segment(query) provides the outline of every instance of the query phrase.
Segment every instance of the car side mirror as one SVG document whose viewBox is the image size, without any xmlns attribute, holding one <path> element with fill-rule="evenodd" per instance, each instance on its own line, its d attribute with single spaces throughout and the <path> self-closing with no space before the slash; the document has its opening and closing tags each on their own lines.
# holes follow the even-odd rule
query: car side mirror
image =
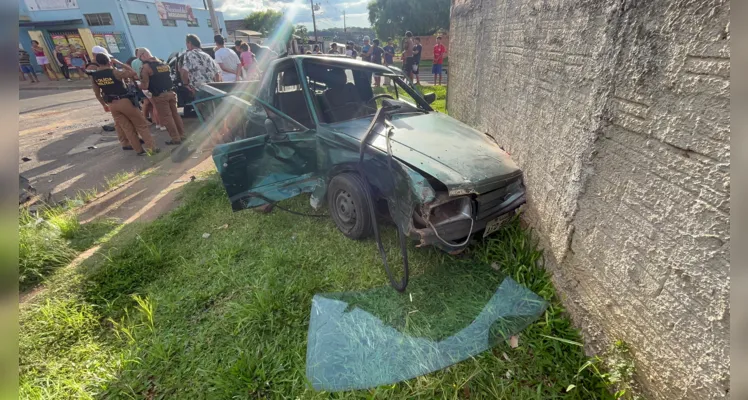
<svg viewBox="0 0 748 400">
<path fill-rule="evenodd" d="M 433 103 L 436 99 L 436 94 L 432 92 L 433 93 L 428 93 L 424 95 L 424 100 L 429 104 Z"/>
</svg>

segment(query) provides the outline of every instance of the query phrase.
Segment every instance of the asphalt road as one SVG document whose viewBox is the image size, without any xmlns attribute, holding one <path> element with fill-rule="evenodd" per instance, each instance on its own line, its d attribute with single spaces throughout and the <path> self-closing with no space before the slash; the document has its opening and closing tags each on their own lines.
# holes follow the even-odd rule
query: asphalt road
<svg viewBox="0 0 748 400">
<path fill-rule="evenodd" d="M 139 157 L 132 151 L 122 151 L 115 133 L 103 131 L 102 126 L 113 122 L 111 114 L 105 113 L 90 89 L 69 91 L 51 90 L 19 90 L 19 170 L 43 196 L 50 192 L 57 201 L 65 197 L 74 197 L 80 190 L 96 188 L 100 190 L 106 187 L 106 178 L 110 178 L 121 172 L 137 172 L 156 165 L 158 161 L 168 155 L 162 154 L 157 157 Z M 169 135 L 164 131 L 157 131 L 152 127 L 151 132 L 158 146 L 167 151 L 164 144 Z M 194 120 L 184 120 L 188 130 L 195 124 Z M 24 156 L 30 160 L 23 161 Z"/>
</svg>

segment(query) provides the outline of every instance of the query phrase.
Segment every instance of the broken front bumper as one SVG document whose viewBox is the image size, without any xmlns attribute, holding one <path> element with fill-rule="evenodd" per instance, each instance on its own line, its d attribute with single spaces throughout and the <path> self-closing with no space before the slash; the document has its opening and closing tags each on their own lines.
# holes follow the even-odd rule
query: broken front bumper
<svg viewBox="0 0 748 400">
<path fill-rule="evenodd" d="M 511 219 L 517 209 L 526 202 L 525 190 L 520 182 L 505 188 L 490 192 L 475 198 L 466 197 L 462 198 L 472 203 L 470 212 L 466 213 L 464 208 L 459 206 L 452 207 L 453 215 L 440 216 L 432 211 L 439 207 L 460 199 L 448 198 L 438 200 L 424 208 L 421 215 L 414 218 L 414 224 L 409 233 L 410 237 L 419 241 L 418 247 L 428 245 L 434 245 L 448 252 L 456 252 L 465 248 L 469 241 L 465 239 L 474 234 L 483 231 L 489 223 L 503 223 Z M 434 220 L 429 222 L 429 218 Z"/>
</svg>

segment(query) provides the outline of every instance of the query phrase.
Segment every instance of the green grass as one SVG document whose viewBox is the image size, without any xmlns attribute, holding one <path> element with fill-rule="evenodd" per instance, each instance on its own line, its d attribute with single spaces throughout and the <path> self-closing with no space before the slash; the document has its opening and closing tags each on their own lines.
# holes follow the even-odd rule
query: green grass
<svg viewBox="0 0 748 400">
<path fill-rule="evenodd" d="M 82 225 L 78 221 L 75 209 L 95 199 L 100 194 L 96 188 L 78 191 L 73 199 L 66 198 L 60 205 L 43 207 L 32 215 L 26 207 L 19 208 L 19 288 L 23 291 L 40 282 L 53 271 L 66 265 L 80 253 L 106 240 L 113 235 L 120 223 L 110 219 L 101 219 Z M 111 177 L 105 177 L 105 191 L 116 188 L 134 176 L 134 172 L 120 172 Z"/>
<path fill-rule="evenodd" d="M 373 240 L 351 241 L 338 232 L 330 218 L 303 218 L 277 210 L 267 215 L 248 211 L 233 213 L 220 182 L 214 176 L 205 181 L 186 185 L 181 207 L 147 225 L 128 226 L 78 269 L 64 269 L 50 279 L 48 290 L 20 310 L 20 398 L 164 398 L 207 399 L 246 398 L 448 398 L 573 399 L 610 397 L 607 381 L 592 368 L 582 368 L 589 360 L 582 351 L 580 334 L 571 325 L 542 266 L 542 255 L 530 233 L 515 221 L 485 241 L 470 247 L 455 264 L 455 258 L 435 249 L 408 247 L 416 297 L 418 284 L 446 285 L 451 267 L 474 278 L 466 282 L 489 282 L 496 277 L 492 264 L 551 303 L 548 310 L 520 335 L 519 347 L 511 348 L 504 342 L 465 361 L 421 377 L 368 390 L 330 394 L 314 392 L 305 379 L 306 340 L 312 296 L 318 293 L 361 291 L 388 285 Z M 395 232 L 388 226 L 382 236 L 391 260 L 398 259 Z M 308 200 L 302 196 L 284 203 L 288 207 L 309 212 Z"/>
<path fill-rule="evenodd" d="M 124 172 L 120 172 L 111 177 L 104 178 L 106 183 L 105 190 L 107 191 L 115 188 L 121 185 L 136 175 L 133 171 L 126 171 Z"/>
<path fill-rule="evenodd" d="M 55 270 L 66 265 L 76 257 L 78 253 L 83 251 L 98 243 L 119 225 L 116 221 L 106 219 L 94 221 L 84 225 L 80 224 L 74 211 L 58 207 L 45 207 L 33 215 L 27 208 L 23 207 L 19 209 L 18 221 L 19 225 L 19 289 L 23 291 L 38 283 Z"/>
</svg>

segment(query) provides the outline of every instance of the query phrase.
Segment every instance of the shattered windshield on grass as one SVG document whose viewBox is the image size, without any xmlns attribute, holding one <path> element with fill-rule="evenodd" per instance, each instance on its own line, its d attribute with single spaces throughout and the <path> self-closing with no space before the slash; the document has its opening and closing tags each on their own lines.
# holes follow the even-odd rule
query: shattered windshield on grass
<svg viewBox="0 0 748 400">
<path fill-rule="evenodd" d="M 545 300 L 510 278 L 497 274 L 477 273 L 464 266 L 441 267 L 440 271 L 430 272 L 412 280 L 407 294 L 397 293 L 388 286 L 360 292 L 318 294 L 313 297 L 308 335 L 306 374 L 315 390 L 337 391 L 369 388 L 398 382 L 442 369 L 483 352 L 527 327 L 545 311 L 547 304 Z"/>
</svg>

